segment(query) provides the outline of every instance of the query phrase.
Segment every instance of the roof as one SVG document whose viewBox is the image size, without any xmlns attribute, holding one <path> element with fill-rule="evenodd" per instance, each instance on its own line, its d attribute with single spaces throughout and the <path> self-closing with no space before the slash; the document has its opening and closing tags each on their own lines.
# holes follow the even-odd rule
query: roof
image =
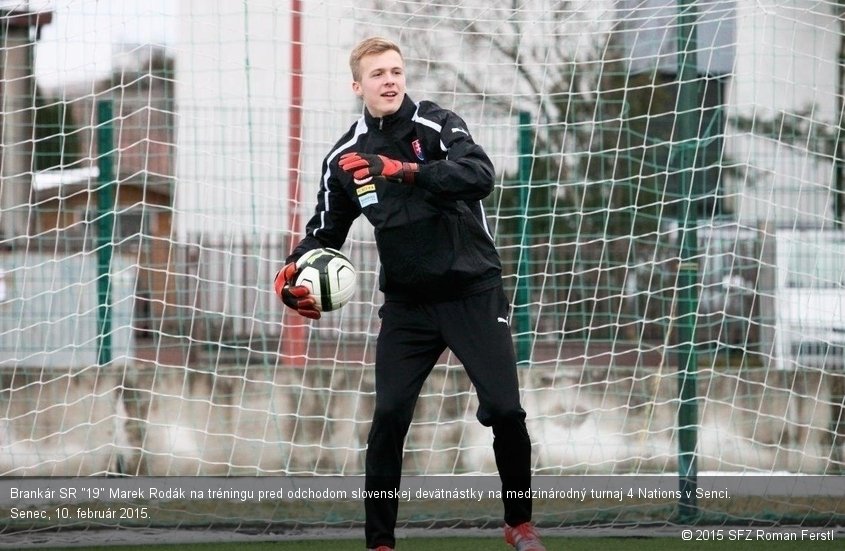
<svg viewBox="0 0 845 551">
<path fill-rule="evenodd" d="M 97 166 L 87 166 L 76 168 L 63 168 L 37 172 L 33 175 L 32 184 L 33 190 L 37 192 L 80 184 L 86 184 L 90 181 L 99 177 L 99 170 Z"/>
<path fill-rule="evenodd" d="M 59 168 L 35 172 L 32 177 L 32 190 L 40 199 L 61 198 L 94 187 L 99 184 L 99 168 L 95 165 L 89 165 L 72 168 Z M 143 171 L 126 178 L 115 179 L 115 184 L 139 187 L 167 196 L 171 195 L 174 182 L 173 177 L 164 177 Z"/>
<path fill-rule="evenodd" d="M 2 23 L 5 28 L 34 28 L 40 31 L 40 28 L 51 23 L 53 15 L 51 11 L 44 11 L 40 12 L 11 9 L 4 9 L 3 4 L 9 4 L 9 2 L 0 3 L 0 16 L 2 19 Z M 15 2 L 17 6 L 21 2 Z"/>
</svg>

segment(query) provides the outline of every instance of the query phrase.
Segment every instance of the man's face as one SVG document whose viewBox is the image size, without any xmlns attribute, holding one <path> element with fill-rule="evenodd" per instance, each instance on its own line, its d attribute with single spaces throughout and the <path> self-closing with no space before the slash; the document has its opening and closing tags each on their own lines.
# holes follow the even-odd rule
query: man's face
<svg viewBox="0 0 845 551">
<path fill-rule="evenodd" d="M 402 58 L 396 51 L 389 50 L 379 54 L 365 55 L 360 61 L 360 81 L 353 82 L 353 89 L 357 96 L 361 97 L 369 113 L 375 117 L 382 117 L 395 113 L 400 107 L 404 99 L 406 87 L 404 64 Z"/>
</svg>

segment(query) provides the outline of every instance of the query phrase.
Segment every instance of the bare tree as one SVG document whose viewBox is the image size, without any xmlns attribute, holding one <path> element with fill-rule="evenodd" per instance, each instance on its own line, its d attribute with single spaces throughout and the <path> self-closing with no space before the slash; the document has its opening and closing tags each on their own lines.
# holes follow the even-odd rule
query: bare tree
<svg viewBox="0 0 845 551">
<path fill-rule="evenodd" d="M 370 10 L 357 17 L 374 22 L 365 32 L 399 35 L 408 65 L 415 76 L 413 86 L 425 86 L 422 92 L 445 106 L 476 114 L 479 118 L 510 117 L 514 129 L 518 112 L 528 112 L 532 130 L 530 202 L 534 235 L 611 233 L 625 235 L 630 234 L 630 214 L 623 209 L 636 199 L 622 170 L 636 172 L 638 167 L 619 162 L 627 69 L 615 30 L 619 23 L 615 0 L 467 0 L 455 4 L 418 1 L 372 0 Z M 497 199 L 499 214 L 517 208 L 515 191 L 504 186 Z M 518 228 L 499 228 L 499 235 L 517 233 Z M 515 180 L 516 174 L 505 174 L 505 180 Z"/>
</svg>

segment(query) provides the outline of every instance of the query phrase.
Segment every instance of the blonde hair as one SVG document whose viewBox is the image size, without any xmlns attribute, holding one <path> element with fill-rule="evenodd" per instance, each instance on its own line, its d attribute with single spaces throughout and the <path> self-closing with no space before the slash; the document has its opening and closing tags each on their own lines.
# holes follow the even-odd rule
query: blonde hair
<svg viewBox="0 0 845 551">
<path fill-rule="evenodd" d="M 398 45 L 394 42 L 388 39 L 376 36 L 365 39 L 357 44 L 350 54 L 349 63 L 354 82 L 360 82 L 361 77 L 360 72 L 360 63 L 362 58 L 368 55 L 377 55 L 391 50 L 396 51 L 402 58 L 402 53 Z"/>
</svg>

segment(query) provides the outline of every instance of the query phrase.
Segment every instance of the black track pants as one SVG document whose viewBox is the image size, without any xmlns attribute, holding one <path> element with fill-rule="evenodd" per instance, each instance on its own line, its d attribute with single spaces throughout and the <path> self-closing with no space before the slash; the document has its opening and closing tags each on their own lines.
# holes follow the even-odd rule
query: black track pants
<svg viewBox="0 0 845 551">
<path fill-rule="evenodd" d="M 477 417 L 482 424 L 492 428 L 494 436 L 493 449 L 503 488 L 504 518 L 509 525 L 517 525 L 531 519 L 531 499 L 504 499 L 507 490 L 526 490 L 530 488 L 530 465 L 531 445 L 525 423 L 525 413 L 521 406 L 513 345 L 509 324 L 508 302 L 501 287 L 453 301 L 423 304 L 386 301 L 380 312 L 382 323 L 376 349 L 376 405 L 368 442 L 365 485 L 367 490 L 392 490 L 400 486 L 404 442 L 412 419 L 416 402 L 424 383 L 442 352 L 448 347 L 462 363 L 476 390 L 479 401 Z M 399 499 L 365 499 L 367 547 L 395 546 L 394 533 Z"/>
</svg>

